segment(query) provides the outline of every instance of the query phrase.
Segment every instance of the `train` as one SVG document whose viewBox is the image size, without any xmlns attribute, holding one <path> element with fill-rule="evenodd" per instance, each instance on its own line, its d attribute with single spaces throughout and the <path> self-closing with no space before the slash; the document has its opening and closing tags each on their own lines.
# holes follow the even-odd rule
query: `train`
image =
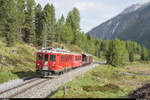
<svg viewBox="0 0 150 100">
<path fill-rule="evenodd" d="M 64 49 L 54 48 L 44 48 L 40 50 L 39 49 L 37 53 L 36 54 L 36 74 L 42 76 L 49 76 L 58 75 L 68 71 L 72 69 L 73 69 L 84 66 L 85 65 L 93 63 L 93 60 L 92 55 L 85 53 L 74 53 Z"/>
</svg>

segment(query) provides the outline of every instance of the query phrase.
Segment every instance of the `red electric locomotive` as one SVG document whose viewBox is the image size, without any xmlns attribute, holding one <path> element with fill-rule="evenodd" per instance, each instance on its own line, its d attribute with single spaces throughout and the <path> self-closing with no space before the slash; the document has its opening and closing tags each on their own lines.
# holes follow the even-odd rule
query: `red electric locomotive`
<svg viewBox="0 0 150 100">
<path fill-rule="evenodd" d="M 45 76 L 52 75 L 56 74 L 63 73 L 63 72 L 68 70 L 74 68 L 81 66 L 82 66 L 82 56 L 81 54 L 73 53 L 69 51 L 62 49 L 47 48 L 45 49 L 40 50 L 37 52 L 36 61 L 36 71 L 38 75 L 41 74 L 39 75 Z"/>
</svg>

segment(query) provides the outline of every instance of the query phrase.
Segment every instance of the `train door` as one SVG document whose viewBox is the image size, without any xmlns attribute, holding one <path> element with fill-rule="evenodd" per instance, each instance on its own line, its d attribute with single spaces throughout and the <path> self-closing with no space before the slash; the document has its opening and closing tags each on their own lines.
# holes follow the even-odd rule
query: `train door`
<svg viewBox="0 0 150 100">
<path fill-rule="evenodd" d="M 71 69 L 72 65 L 72 58 L 71 57 L 73 56 L 69 55 L 69 66 Z"/>
<path fill-rule="evenodd" d="M 50 54 L 49 57 L 49 67 L 50 65 L 52 69 L 56 69 L 56 66 L 55 68 L 57 60 L 57 55 L 55 54 Z"/>
<path fill-rule="evenodd" d="M 74 67 L 74 63 L 75 61 L 74 60 L 75 56 L 73 54 L 72 56 L 72 69 Z"/>
<path fill-rule="evenodd" d="M 48 66 L 48 61 L 49 55 L 48 54 L 44 54 L 44 66 Z"/>
<path fill-rule="evenodd" d="M 56 69 L 58 70 L 61 65 L 61 55 L 59 54 L 57 54 L 56 59 L 56 67 L 57 65 Z"/>
<path fill-rule="evenodd" d="M 66 57 L 66 68 L 69 68 L 70 66 L 70 56 L 68 54 Z"/>
<path fill-rule="evenodd" d="M 61 69 L 64 69 L 65 67 L 65 55 L 62 55 L 61 58 Z"/>
</svg>

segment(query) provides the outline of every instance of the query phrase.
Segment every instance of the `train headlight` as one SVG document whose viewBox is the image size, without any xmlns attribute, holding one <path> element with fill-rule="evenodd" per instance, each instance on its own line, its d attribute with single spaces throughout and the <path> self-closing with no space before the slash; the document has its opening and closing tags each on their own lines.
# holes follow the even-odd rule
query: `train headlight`
<svg viewBox="0 0 150 100">
<path fill-rule="evenodd" d="M 48 70 L 48 66 L 43 66 L 43 69 L 41 70 Z"/>
</svg>

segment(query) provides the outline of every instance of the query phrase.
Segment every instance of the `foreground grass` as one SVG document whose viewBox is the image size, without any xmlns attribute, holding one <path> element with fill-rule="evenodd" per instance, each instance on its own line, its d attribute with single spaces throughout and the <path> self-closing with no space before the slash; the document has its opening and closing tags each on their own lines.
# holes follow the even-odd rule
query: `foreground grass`
<svg viewBox="0 0 150 100">
<path fill-rule="evenodd" d="M 142 62 L 135 62 L 135 63 L 122 67 L 113 67 L 109 65 L 101 65 L 93 69 L 81 76 L 76 77 L 75 80 L 72 81 L 67 83 L 59 88 L 51 97 L 54 98 L 63 98 L 61 97 L 70 98 L 120 98 L 125 97 L 134 90 L 141 86 L 145 83 L 150 81 L 150 76 L 141 74 L 141 72 L 149 73 L 150 75 L 150 64 Z M 130 75 L 122 74 L 125 72 L 137 74 L 137 76 L 135 75 Z M 66 92 L 66 96 L 64 96 L 64 86 L 66 86 L 67 87 Z"/>
</svg>

